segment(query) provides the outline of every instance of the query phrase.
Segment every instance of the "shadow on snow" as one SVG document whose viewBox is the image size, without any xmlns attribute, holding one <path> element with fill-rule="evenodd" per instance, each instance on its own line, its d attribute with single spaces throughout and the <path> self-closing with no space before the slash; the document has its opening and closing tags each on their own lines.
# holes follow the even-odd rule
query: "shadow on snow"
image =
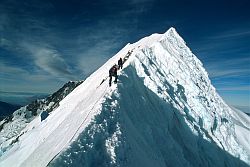
<svg viewBox="0 0 250 167">
<path fill-rule="evenodd" d="M 163 100 L 153 92 L 144 86 L 142 79 L 138 77 L 133 68 L 129 66 L 124 70 L 128 77 L 121 75 L 119 79 L 122 84 L 118 84 L 118 90 L 119 96 L 113 94 L 111 98 L 107 98 L 103 105 L 101 113 L 94 118 L 92 122 L 70 146 L 57 158 L 48 166 L 58 166 L 98 167 L 113 166 L 136 167 L 140 166 L 147 167 L 157 167 L 164 166 L 177 167 L 181 166 L 206 167 L 220 167 L 235 167 L 248 166 L 247 164 L 217 146 L 215 143 L 204 140 L 200 132 L 197 137 L 190 129 L 185 120 L 191 121 L 195 120 L 188 114 L 189 110 L 185 107 L 186 118 L 170 103 Z M 118 141 L 111 144 L 114 148 L 116 156 L 112 159 L 109 152 L 106 147 L 108 141 L 120 128 L 121 134 L 117 135 Z M 176 93 L 172 86 L 166 82 L 169 88 L 168 92 L 173 101 L 178 93 L 185 101 L 184 89 L 180 84 Z M 117 100 L 117 105 L 111 105 Z M 200 127 L 201 130 L 205 130 Z"/>
</svg>

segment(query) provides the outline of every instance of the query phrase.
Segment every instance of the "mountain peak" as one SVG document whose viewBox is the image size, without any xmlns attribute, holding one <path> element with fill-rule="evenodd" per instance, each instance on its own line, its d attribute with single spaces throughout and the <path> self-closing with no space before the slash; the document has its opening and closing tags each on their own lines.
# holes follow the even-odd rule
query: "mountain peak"
<svg viewBox="0 0 250 167">
<path fill-rule="evenodd" d="M 30 129 L 19 137 L 18 145 L 9 150 L 0 161 L 0 165 L 5 166 L 15 165 L 20 166 L 74 166 L 120 166 L 199 166 L 203 165 L 212 166 L 247 166 L 250 162 L 250 145 L 248 140 L 250 119 L 237 114 L 221 98 L 213 87 L 201 62 L 190 50 L 174 28 L 170 28 L 165 34 L 153 34 L 140 40 L 136 43 L 127 45 L 90 76 L 59 103 L 59 107 L 49 115 L 45 121 L 40 122 L 36 119 L 29 124 Z M 109 69 L 122 57 L 125 62 L 122 70 L 118 70 L 118 83 L 109 87 Z"/>
<path fill-rule="evenodd" d="M 167 34 L 165 35 L 170 34 L 174 34 L 178 36 L 179 36 L 179 35 L 174 27 L 170 27 L 164 34 Z"/>
<path fill-rule="evenodd" d="M 165 43 L 168 44 L 170 43 L 179 47 L 182 49 L 185 48 L 191 52 L 188 47 L 187 47 L 185 42 L 182 38 L 178 33 L 175 28 L 171 27 L 163 34 L 161 34 L 155 33 L 149 36 L 145 37 L 141 39 L 137 42 L 133 44 L 130 44 L 130 47 L 132 47 L 138 50 L 138 49 L 149 48 L 153 45 L 160 42 L 161 43 L 167 42 Z"/>
</svg>

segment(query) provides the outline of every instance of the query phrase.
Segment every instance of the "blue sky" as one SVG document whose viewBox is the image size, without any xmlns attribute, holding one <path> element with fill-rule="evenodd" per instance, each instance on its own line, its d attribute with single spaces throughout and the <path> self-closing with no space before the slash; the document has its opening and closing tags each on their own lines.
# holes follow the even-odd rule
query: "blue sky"
<svg viewBox="0 0 250 167">
<path fill-rule="evenodd" d="M 83 79 L 104 63 L 126 44 L 135 42 L 145 36 L 155 33 L 163 33 L 173 26 L 184 39 L 193 52 L 203 63 L 210 76 L 213 84 L 224 99 L 231 105 L 250 106 L 250 0 L 244 0 L 233 1 L 219 0 L 200 1 L 190 0 L 129 0 L 125 1 L 113 0 L 75 0 L 69 1 L 49 0 L 2 0 L 0 4 L 0 93 L 0 100 L 5 101 L 20 103 L 25 95 L 42 95 L 52 93 L 69 80 L 79 80 Z"/>
</svg>

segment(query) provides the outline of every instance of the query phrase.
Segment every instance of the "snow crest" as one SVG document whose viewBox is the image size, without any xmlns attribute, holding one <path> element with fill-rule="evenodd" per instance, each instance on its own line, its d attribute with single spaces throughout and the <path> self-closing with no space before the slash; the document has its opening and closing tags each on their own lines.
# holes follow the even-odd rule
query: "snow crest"
<svg viewBox="0 0 250 167">
<path fill-rule="evenodd" d="M 149 166 L 246 166 L 250 165 L 250 145 L 247 139 L 250 133 L 250 120 L 246 115 L 237 113 L 228 106 L 217 93 L 210 80 L 202 64 L 186 45 L 185 41 L 180 37 L 174 28 L 170 28 L 165 34 L 154 34 L 135 43 L 127 45 L 65 98 L 60 103 L 59 107 L 42 123 L 36 120 L 30 123 L 30 128 L 9 151 L 0 158 L 0 166 L 69 166 Z M 119 82 L 109 87 L 107 77 L 109 68 L 121 57 L 126 61 L 123 69 L 118 72 Z"/>
<path fill-rule="evenodd" d="M 143 78 L 144 84 L 147 87 L 160 97 L 166 101 L 169 102 L 182 113 L 187 123 L 192 130 L 194 134 L 201 136 L 208 141 L 214 143 L 224 150 L 250 164 L 250 152 L 248 151 L 250 147 L 250 143 L 246 144 L 239 141 L 250 135 L 250 128 L 249 119 L 246 115 L 241 117 L 246 117 L 248 121 L 247 125 L 243 126 L 243 130 L 236 129 L 234 118 L 237 113 L 230 108 L 222 99 L 218 94 L 212 85 L 207 73 L 203 67 L 202 64 L 186 45 L 184 41 L 172 27 L 159 41 L 154 43 L 148 47 L 143 48 L 136 54 L 132 63 L 136 70 L 139 77 Z M 244 137 L 240 137 L 237 133 L 244 132 Z M 174 92 L 170 92 L 171 88 Z"/>
</svg>

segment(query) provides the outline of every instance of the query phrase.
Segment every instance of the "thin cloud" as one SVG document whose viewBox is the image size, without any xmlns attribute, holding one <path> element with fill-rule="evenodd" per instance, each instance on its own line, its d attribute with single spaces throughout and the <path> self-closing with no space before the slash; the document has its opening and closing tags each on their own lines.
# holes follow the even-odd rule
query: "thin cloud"
<svg viewBox="0 0 250 167">
<path fill-rule="evenodd" d="M 15 50 L 16 48 L 15 49 L 15 44 L 10 40 L 7 39 L 3 37 L 1 38 L 0 39 L 0 47 L 3 48 L 7 49 L 8 50 Z"/>
<path fill-rule="evenodd" d="M 219 55 L 232 54 L 236 54 L 239 56 L 238 54 L 243 54 L 246 52 L 250 55 L 248 47 L 244 42 L 242 44 L 242 41 L 248 41 L 246 40 L 250 38 L 250 30 L 248 29 L 231 29 L 223 31 L 217 32 L 208 36 L 203 36 L 205 37 L 196 43 L 194 43 L 194 47 L 197 54 L 207 59 L 210 59 L 212 55 L 214 59 L 215 57 L 216 59 L 215 55 L 219 57 L 221 56 Z M 237 40 L 241 40 L 241 42 L 237 43 L 234 42 Z"/>
<path fill-rule="evenodd" d="M 228 78 L 233 77 L 249 77 L 250 75 L 250 59 L 249 57 L 245 57 L 245 58 L 232 59 L 220 61 L 220 60 L 209 62 L 208 60 L 206 67 L 208 71 L 210 76 L 215 79 L 217 78 L 226 77 Z"/>
<path fill-rule="evenodd" d="M 47 22 L 45 18 L 37 18 L 37 15 L 32 16 L 28 10 L 19 10 L 13 13 L 14 7 L 6 8 L 1 13 L 6 16 L 1 17 L 8 26 L 5 26 L 4 38 L 1 39 L 2 45 L 9 45 L 8 49 L 13 51 L 15 47 L 18 48 L 20 57 L 24 59 L 31 58 L 35 65 L 45 71 L 54 76 L 63 78 L 72 79 L 72 76 L 77 76 L 79 75 L 75 72 L 82 71 L 87 74 L 94 69 L 102 64 L 109 57 L 113 55 L 115 50 L 121 47 L 121 42 L 129 33 L 137 28 L 137 18 L 133 17 L 132 21 L 126 18 L 133 16 L 134 12 L 139 13 L 138 6 L 131 6 L 131 8 L 126 8 L 115 15 L 109 14 L 93 21 L 91 26 L 86 27 L 82 26 L 76 29 L 69 30 L 67 34 L 58 30 L 60 23 L 55 21 L 55 20 Z M 37 9 L 36 15 L 43 10 L 48 11 L 53 8 L 50 4 L 40 6 L 39 3 L 23 4 L 23 8 L 33 8 Z M 141 7 L 145 8 L 144 5 L 153 2 L 150 0 L 132 0 L 129 4 L 134 3 L 143 5 Z M 64 54 L 64 52 L 59 52 L 58 46 L 63 48 L 59 50 L 64 50 L 66 44 L 67 46 L 67 58 Z M 15 26 L 11 26 L 17 23 L 22 23 L 22 28 L 18 28 Z M 13 34 L 10 38 L 7 35 L 10 30 Z M 91 59 L 93 63 L 90 68 L 89 66 L 90 62 L 86 61 Z M 58 27 L 55 32 L 54 26 Z M 13 43 L 9 43 L 12 41 L 17 41 Z M 111 8 L 111 6 L 107 6 L 107 8 Z M 5 28 L 9 26 L 9 30 Z M 117 18 L 121 18 L 118 21 Z"/>
<path fill-rule="evenodd" d="M 232 86 L 218 87 L 217 89 L 220 91 L 250 91 L 250 86 L 238 86 L 234 85 L 236 86 Z"/>
<path fill-rule="evenodd" d="M 102 65 L 107 60 L 114 48 L 116 48 L 119 46 L 112 40 L 103 40 L 97 43 L 96 44 L 96 45 L 90 48 L 80 55 L 79 56 L 79 62 L 78 66 L 82 69 L 84 74 L 87 75 L 92 72 L 98 67 Z"/>
<path fill-rule="evenodd" d="M 25 74 L 25 75 L 29 73 L 27 71 L 23 69 L 18 67 L 14 67 L 9 65 L 7 65 L 3 62 L 0 62 L 0 74 L 16 74 L 14 75 L 18 74 L 21 75 Z"/>
<path fill-rule="evenodd" d="M 20 96 L 27 96 L 40 94 L 43 95 L 48 95 L 46 93 L 32 92 L 15 92 L 11 91 L 13 92 L 0 91 L 0 94 L 4 96 L 4 95 L 7 96 L 11 96 L 11 95 L 15 96 L 19 95 Z"/>
<path fill-rule="evenodd" d="M 250 75 L 250 70 L 248 69 L 213 69 L 212 71 L 211 69 L 209 73 L 212 78 L 227 77 L 227 78 L 231 77 L 235 77 L 248 76 Z"/>
<path fill-rule="evenodd" d="M 207 39 L 216 40 L 231 39 L 245 37 L 250 36 L 250 30 L 248 29 L 246 30 L 230 30 L 213 36 L 211 36 Z"/>
<path fill-rule="evenodd" d="M 8 32 L 5 25 L 4 38 L 1 39 L 1 45 L 13 52 L 17 52 L 16 56 L 25 61 L 30 65 L 37 67 L 55 77 L 65 81 L 69 79 L 80 79 L 76 76 L 83 78 L 99 66 L 105 62 L 108 58 L 114 54 L 116 49 L 121 47 L 120 44 L 124 38 L 124 34 L 128 34 L 132 29 L 136 28 L 136 22 L 131 22 L 126 19 L 128 17 L 123 17 L 124 11 L 122 11 L 115 16 L 111 15 L 108 15 L 94 21 L 91 26 L 85 27 L 82 26 L 76 29 L 72 29 L 67 33 L 56 30 L 47 23 L 45 19 L 36 18 L 36 16 L 30 15 L 28 11 L 24 11 L 18 10 L 18 13 L 22 16 L 20 20 L 16 20 L 17 16 L 13 12 L 9 12 L 12 8 L 8 9 L 4 9 L 8 17 L 2 17 L 5 18 L 16 18 L 14 19 L 1 19 L 4 20 L 9 20 L 10 22 L 5 21 L 12 33 L 12 36 L 7 36 Z M 11 25 L 16 24 L 16 22 L 20 23 L 21 21 L 24 28 L 20 29 Z M 60 23 L 54 22 L 55 27 L 59 27 Z M 39 5 L 33 6 L 39 10 L 44 8 L 39 8 Z M 118 22 L 115 17 L 122 17 Z M 132 9 L 128 8 L 127 10 L 131 11 Z M 47 10 L 49 7 L 45 8 Z"/>
<path fill-rule="evenodd" d="M 25 43 L 24 42 L 23 46 L 30 54 L 33 58 L 36 65 L 42 69 L 50 74 L 59 78 L 63 78 L 64 77 L 70 79 L 74 78 L 73 77 L 71 72 L 67 64 L 60 53 L 55 49 L 52 48 L 48 46 L 36 46 L 31 44 Z"/>
<path fill-rule="evenodd" d="M 9 91 L 16 92 L 14 91 L 21 92 L 36 92 L 34 93 L 40 92 L 44 92 L 48 93 L 53 92 L 59 88 L 64 82 L 57 79 L 56 78 L 41 71 L 41 72 L 27 70 L 24 68 L 20 66 L 15 66 L 7 63 L 3 61 L 4 62 L 0 62 L 0 75 L 1 79 L 0 86 L 0 91 L 5 91 L 3 92 Z"/>
<path fill-rule="evenodd" d="M 3 61 L 4 62 L 0 62 L 0 69 L 1 81 L 0 83 L 6 85 L 6 86 L 10 85 L 6 82 L 2 82 L 5 81 L 7 81 L 16 82 L 14 83 L 15 85 L 17 80 L 19 82 L 17 83 L 28 82 L 45 82 L 49 80 L 47 79 L 51 79 L 54 78 L 44 73 L 37 71 L 31 71 L 24 68 L 20 66 L 16 66 L 8 64 L 7 63 Z"/>
<path fill-rule="evenodd" d="M 238 68 L 243 66 L 244 67 L 250 67 L 250 57 L 244 57 L 242 58 L 232 58 L 225 60 L 222 61 L 218 60 L 216 61 L 218 62 L 209 62 L 208 60 L 209 65 L 208 68 L 212 68 L 210 69 L 217 68 L 233 68 L 238 67 Z"/>
<path fill-rule="evenodd" d="M 107 61 L 107 59 L 113 55 L 118 51 L 125 45 L 124 41 L 127 38 L 125 34 L 131 34 L 132 30 L 136 29 L 136 25 L 130 22 L 124 17 L 124 13 L 122 12 L 116 17 L 125 18 L 117 21 L 114 21 L 114 16 L 107 16 L 100 20 L 96 21 L 96 24 L 92 25 L 92 29 L 84 28 L 80 30 L 76 45 L 78 48 L 70 54 L 74 55 L 75 59 L 73 60 L 79 70 L 81 70 L 81 74 L 86 76 Z"/>
</svg>

